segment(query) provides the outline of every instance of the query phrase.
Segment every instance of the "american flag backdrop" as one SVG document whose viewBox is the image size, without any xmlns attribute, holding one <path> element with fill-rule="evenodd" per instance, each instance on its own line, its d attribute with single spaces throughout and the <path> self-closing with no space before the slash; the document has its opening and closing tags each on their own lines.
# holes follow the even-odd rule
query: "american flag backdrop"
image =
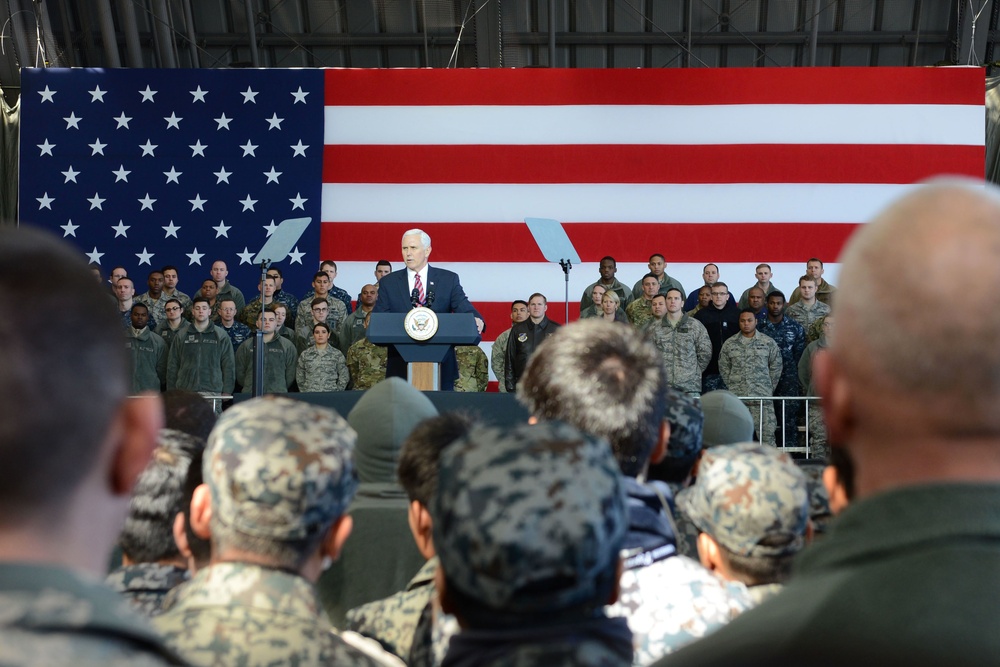
<svg viewBox="0 0 1000 667">
<path fill-rule="evenodd" d="M 457 271 L 488 325 L 483 348 L 509 325 L 509 302 L 538 290 L 550 297 L 549 317 L 563 321 L 565 277 L 559 267 L 545 262 L 523 221 L 527 216 L 560 219 L 583 262 L 570 273 L 570 318 L 577 316 L 581 291 L 597 278 L 597 263 L 604 254 L 617 257 L 620 280 L 630 286 L 642 276 L 650 253 L 665 254 L 669 272 L 690 290 L 700 286 L 702 264 L 715 261 L 736 296 L 754 282 L 754 265 L 769 261 L 776 285 L 790 293 L 812 255 L 828 261 L 827 278 L 836 283 L 836 258 L 850 231 L 916 182 L 942 173 L 984 177 L 984 70 L 977 68 L 761 68 L 757 69 L 556 70 L 25 70 L 22 95 L 20 221 L 45 225 L 78 245 L 104 269 L 125 264 L 141 292 L 147 268 L 172 263 L 181 269 L 181 290 L 193 293 L 215 258 L 228 261 L 231 281 L 248 293 L 255 289 L 258 270 L 250 263 L 276 225 L 289 218 L 311 219 L 291 256 L 283 260 L 287 289 L 301 297 L 321 256 L 339 262 L 338 285 L 356 295 L 383 257 L 400 269 L 399 240 L 404 230 L 420 226 L 433 237 L 432 264 Z"/>
</svg>

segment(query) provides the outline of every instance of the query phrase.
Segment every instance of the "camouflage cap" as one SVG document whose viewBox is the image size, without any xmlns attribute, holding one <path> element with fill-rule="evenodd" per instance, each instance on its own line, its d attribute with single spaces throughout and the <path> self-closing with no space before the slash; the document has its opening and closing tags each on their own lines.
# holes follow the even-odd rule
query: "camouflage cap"
<svg viewBox="0 0 1000 667">
<path fill-rule="evenodd" d="M 755 426 L 753 418 L 747 406 L 732 392 L 725 390 L 716 390 L 701 395 L 701 404 L 704 414 L 704 424 L 703 439 L 705 448 L 744 442 L 752 440 Z"/>
<path fill-rule="evenodd" d="M 304 539 L 326 530 L 334 520 L 344 514 L 357 489 L 357 479 L 353 458 L 356 434 L 344 419 L 332 410 L 285 397 L 265 396 L 240 403 L 227 410 L 211 432 L 203 466 L 204 478 L 210 489 L 214 519 L 244 534 L 284 541 Z"/>
<path fill-rule="evenodd" d="M 706 450 L 702 458 L 696 483 L 678 494 L 676 502 L 700 530 L 709 534 L 722 546 L 736 554 L 746 556 L 779 556 L 796 552 L 803 547 L 809 515 L 809 498 L 805 476 L 788 455 L 772 447 L 751 442 L 717 447 Z"/>
<path fill-rule="evenodd" d="M 532 613 L 567 610 L 580 605 L 599 604 L 601 577 L 614 567 L 627 527 L 626 501 L 617 464 L 607 442 L 558 421 L 512 427 L 477 427 L 444 450 L 441 457 L 437 492 L 432 502 L 433 537 L 440 564 L 451 587 L 493 609 L 519 613 Z"/>
<path fill-rule="evenodd" d="M 704 416 L 699 399 L 688 395 L 668 386 L 666 401 L 666 420 L 670 423 L 671 431 L 667 449 L 667 457 L 687 460 L 692 459 L 702 450 L 703 444 L 702 436 L 703 432 Z"/>
</svg>

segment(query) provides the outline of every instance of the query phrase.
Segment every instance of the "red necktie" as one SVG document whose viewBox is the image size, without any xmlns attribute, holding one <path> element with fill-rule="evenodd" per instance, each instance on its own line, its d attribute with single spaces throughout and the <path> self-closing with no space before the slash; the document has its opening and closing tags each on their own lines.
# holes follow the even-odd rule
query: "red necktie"
<svg viewBox="0 0 1000 667">
<path fill-rule="evenodd" d="M 415 287 L 418 292 L 419 296 L 419 302 L 422 306 L 425 302 L 425 296 L 421 278 L 418 272 L 415 275 Z"/>
</svg>

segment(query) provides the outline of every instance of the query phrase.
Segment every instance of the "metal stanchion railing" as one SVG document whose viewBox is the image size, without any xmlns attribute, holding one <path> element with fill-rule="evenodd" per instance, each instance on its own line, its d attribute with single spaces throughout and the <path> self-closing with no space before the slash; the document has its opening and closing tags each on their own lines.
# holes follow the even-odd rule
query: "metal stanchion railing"
<svg viewBox="0 0 1000 667">
<path fill-rule="evenodd" d="M 809 411 L 810 402 L 820 402 L 821 398 L 817 396 L 739 396 L 738 398 L 745 403 L 752 402 L 757 402 L 759 409 L 758 421 L 756 427 L 758 436 L 762 437 L 763 429 L 764 411 L 765 401 L 781 402 L 781 418 L 779 423 L 782 428 L 782 434 L 781 443 L 777 443 L 778 448 L 790 453 L 804 453 L 808 459 L 812 455 L 811 440 L 812 435 L 810 430 Z M 787 446 L 788 434 L 785 429 L 786 401 L 804 402 L 805 421 L 804 446 Z M 777 413 L 774 419 L 778 420 Z"/>
</svg>

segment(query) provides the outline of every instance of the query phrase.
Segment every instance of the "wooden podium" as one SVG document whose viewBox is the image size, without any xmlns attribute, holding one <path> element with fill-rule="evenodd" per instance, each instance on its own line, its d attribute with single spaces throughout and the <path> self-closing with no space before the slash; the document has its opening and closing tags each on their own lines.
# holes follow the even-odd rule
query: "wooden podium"
<svg viewBox="0 0 1000 667">
<path fill-rule="evenodd" d="M 476 345 L 481 339 L 472 313 L 437 313 L 438 329 L 434 336 L 425 341 L 416 341 L 406 333 L 404 325 L 405 313 L 372 313 L 366 335 L 372 343 L 382 346 L 392 346 L 407 364 L 409 384 L 422 391 L 440 391 L 440 365 L 454 345 Z"/>
</svg>

